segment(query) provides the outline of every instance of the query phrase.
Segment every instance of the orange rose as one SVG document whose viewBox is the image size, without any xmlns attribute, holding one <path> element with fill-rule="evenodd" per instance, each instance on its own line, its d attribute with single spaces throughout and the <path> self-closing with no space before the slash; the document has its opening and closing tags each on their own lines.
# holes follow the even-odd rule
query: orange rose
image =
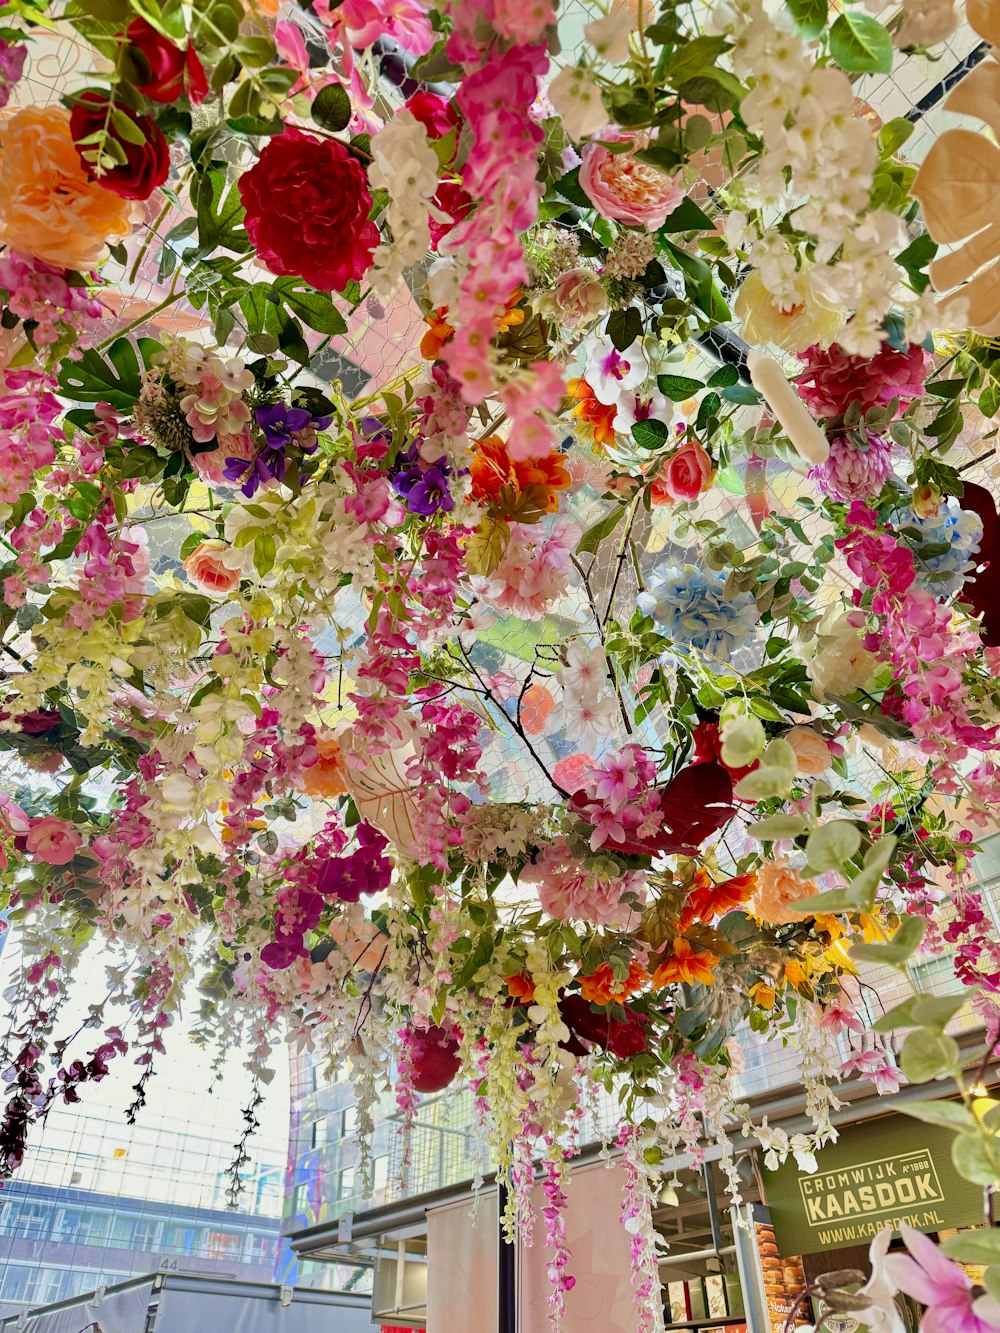
<svg viewBox="0 0 1000 1333">
<path fill-rule="evenodd" d="M 803 881 L 797 871 L 781 861 L 765 863 L 756 873 L 758 887 L 748 904 L 748 910 L 761 920 L 770 924 L 786 924 L 803 920 L 803 914 L 796 910 L 795 905 L 799 900 L 817 894 L 817 885 L 811 880 Z"/>
<path fill-rule="evenodd" d="M 183 563 L 183 567 L 190 580 L 206 592 L 217 594 L 226 594 L 233 590 L 240 582 L 240 572 L 226 564 L 223 558 L 230 549 L 228 543 L 215 539 L 203 541 L 187 558 Z"/>
<path fill-rule="evenodd" d="M 543 685 L 534 682 L 525 691 L 521 699 L 520 720 L 525 732 L 530 735 L 539 735 L 543 731 L 545 722 L 555 707 L 555 700 L 551 692 Z"/>
<path fill-rule="evenodd" d="M 132 205 L 87 176 L 71 136 L 69 113 L 59 105 L 41 109 L 25 107 L 0 126 L 0 241 L 14 250 L 68 270 L 91 270 L 106 257 L 108 240 L 120 241 L 131 234 Z"/>
<path fill-rule="evenodd" d="M 317 760 L 304 771 L 302 783 L 302 791 L 309 796 L 320 798 L 332 798 L 346 793 L 345 768 L 341 746 L 335 735 L 331 732 L 317 734 L 316 743 L 318 754 Z"/>
<path fill-rule="evenodd" d="M 720 959 L 705 948 L 696 952 L 689 940 L 681 936 L 676 936 L 673 942 L 673 957 L 665 959 L 657 968 L 652 977 L 654 987 L 659 988 L 671 983 L 698 984 L 711 985 L 714 981 L 713 968 Z"/>
</svg>

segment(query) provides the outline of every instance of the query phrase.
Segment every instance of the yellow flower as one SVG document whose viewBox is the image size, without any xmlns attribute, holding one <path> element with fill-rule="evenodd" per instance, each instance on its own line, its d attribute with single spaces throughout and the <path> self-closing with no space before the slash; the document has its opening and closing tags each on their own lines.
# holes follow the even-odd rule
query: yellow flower
<svg viewBox="0 0 1000 1333">
<path fill-rule="evenodd" d="M 742 322 L 742 333 L 748 342 L 759 345 L 770 343 L 792 352 L 801 352 L 814 344 L 828 346 L 836 337 L 845 322 L 844 312 L 830 307 L 819 301 L 810 293 L 803 277 L 800 282 L 795 301 L 785 305 L 779 304 L 768 290 L 758 272 L 752 270 L 743 282 L 734 305 L 734 311 Z"/>
<path fill-rule="evenodd" d="M 800 961 L 794 958 L 790 958 L 785 962 L 784 971 L 784 979 L 795 988 L 808 984 L 807 971 Z"/>
<path fill-rule="evenodd" d="M 119 241 L 131 234 L 132 205 L 87 176 L 71 136 L 69 113 L 59 105 L 41 109 L 25 107 L 0 126 L 0 241 L 10 249 L 70 270 L 88 270 L 106 258 L 108 238 Z"/>
<path fill-rule="evenodd" d="M 754 1004 L 763 1009 L 772 1010 L 776 1001 L 776 991 L 768 984 L 762 981 L 750 986 L 749 995 Z"/>
</svg>

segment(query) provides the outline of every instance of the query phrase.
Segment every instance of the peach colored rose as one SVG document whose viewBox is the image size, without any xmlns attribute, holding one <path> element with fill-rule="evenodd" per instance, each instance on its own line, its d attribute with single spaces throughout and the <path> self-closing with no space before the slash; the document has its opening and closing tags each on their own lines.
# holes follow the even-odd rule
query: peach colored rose
<svg viewBox="0 0 1000 1333">
<path fill-rule="evenodd" d="M 11 249 L 70 270 L 90 270 L 107 256 L 107 240 L 121 241 L 131 234 L 132 205 L 87 176 L 71 137 L 69 113 L 59 105 L 41 109 L 26 106 L 0 126 L 0 241 Z"/>
<path fill-rule="evenodd" d="M 205 591 L 214 594 L 225 594 L 233 590 L 240 581 L 239 571 L 229 567 L 222 558 L 230 548 L 226 542 L 215 539 L 202 541 L 183 563 L 183 567 L 190 580 Z"/>
<path fill-rule="evenodd" d="M 662 505 L 677 501 L 693 501 L 712 484 L 715 473 L 711 460 L 698 441 L 690 441 L 674 454 L 651 484 L 651 500 L 653 504 Z"/>
<path fill-rule="evenodd" d="M 26 848 L 29 853 L 52 865 L 64 865 L 70 863 L 83 841 L 80 835 L 70 824 L 56 816 L 46 816 L 33 821 L 26 839 Z"/>
<path fill-rule="evenodd" d="M 344 761 L 340 742 L 332 732 L 318 734 L 316 740 L 318 755 L 317 760 L 304 771 L 301 789 L 307 795 L 320 798 L 332 798 L 346 793 L 347 789 L 344 774 Z"/>
<path fill-rule="evenodd" d="M 825 772 L 830 764 L 831 756 L 826 741 L 812 728 L 806 725 L 799 725 L 792 728 L 784 737 L 795 753 L 796 774 L 801 777 L 816 777 Z"/>
<path fill-rule="evenodd" d="M 656 231 L 684 198 L 684 191 L 677 178 L 672 177 L 635 156 L 633 152 L 613 153 L 596 141 L 584 148 L 578 182 L 599 214 L 608 219 L 643 227 L 650 231 Z M 642 140 L 633 135 L 610 131 L 602 136 L 605 141 L 627 142 L 641 148 Z"/>
<path fill-rule="evenodd" d="M 227 460 L 233 458 L 249 461 L 257 454 L 257 445 L 247 429 L 236 434 L 219 436 L 213 449 L 196 453 L 190 453 L 189 457 L 192 467 L 205 484 L 234 486 L 238 483 L 229 480 L 225 475 Z"/>
<path fill-rule="evenodd" d="M 554 282 L 551 292 L 547 294 L 550 299 L 543 303 L 543 313 L 559 318 L 572 325 L 597 315 L 607 307 L 607 297 L 602 284 L 593 272 L 584 268 L 574 268 L 561 275 Z"/>
<path fill-rule="evenodd" d="M 814 881 L 802 880 L 797 871 L 781 861 L 766 864 L 756 871 L 757 881 L 756 891 L 748 903 L 749 912 L 768 924 L 784 924 L 803 920 L 801 914 L 795 910 L 795 903 L 818 892 Z"/>
</svg>

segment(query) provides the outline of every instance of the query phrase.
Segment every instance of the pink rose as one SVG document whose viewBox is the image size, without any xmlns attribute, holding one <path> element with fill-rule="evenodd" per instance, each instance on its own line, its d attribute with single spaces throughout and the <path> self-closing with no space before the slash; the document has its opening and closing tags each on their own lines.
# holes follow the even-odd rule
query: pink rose
<svg viewBox="0 0 1000 1333">
<path fill-rule="evenodd" d="M 715 472 L 709 457 L 698 441 L 690 441 L 671 458 L 654 482 L 652 489 L 652 499 L 654 503 L 668 503 L 672 501 L 694 501 L 711 483 Z"/>
<path fill-rule="evenodd" d="M 26 840 L 26 848 L 29 853 L 52 865 L 65 865 L 72 860 L 83 841 L 79 833 L 67 822 L 55 816 L 46 816 L 33 821 Z"/>
<path fill-rule="evenodd" d="M 556 315 L 561 314 L 566 323 L 574 324 L 598 314 L 606 307 L 607 299 L 603 286 L 595 274 L 584 268 L 574 268 L 557 278 L 552 289 Z"/>
<path fill-rule="evenodd" d="M 599 214 L 608 219 L 645 228 L 649 231 L 656 231 L 684 198 L 684 192 L 677 178 L 671 177 L 652 165 L 637 158 L 633 152 L 613 153 L 599 143 L 595 142 L 584 147 L 578 181 Z M 641 138 L 619 132 L 608 132 L 603 137 L 605 141 L 628 142 L 637 147 L 644 146 Z"/>
<path fill-rule="evenodd" d="M 227 478 L 225 474 L 227 460 L 232 458 L 249 461 L 254 458 L 257 452 L 257 445 L 247 428 L 236 434 L 218 436 L 216 447 L 210 450 L 189 454 L 190 463 L 202 481 L 210 485 L 236 486 L 236 483 Z"/>
</svg>

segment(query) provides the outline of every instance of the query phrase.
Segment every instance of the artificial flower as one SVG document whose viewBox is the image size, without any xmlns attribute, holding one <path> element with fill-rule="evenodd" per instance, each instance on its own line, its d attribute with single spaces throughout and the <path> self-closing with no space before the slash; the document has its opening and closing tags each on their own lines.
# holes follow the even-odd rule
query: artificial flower
<svg viewBox="0 0 1000 1333">
<path fill-rule="evenodd" d="M 246 213 L 246 231 L 262 264 L 275 275 L 298 275 L 322 291 L 341 291 L 350 281 L 362 278 L 372 264 L 372 255 L 379 241 L 378 228 L 368 218 L 372 202 L 362 166 L 341 143 L 329 138 L 319 140 L 292 127 L 269 139 L 251 169 L 238 178 L 239 191 Z"/>
<path fill-rule="evenodd" d="M 69 113 L 60 106 L 41 109 L 24 107 L 0 125 L 0 239 L 10 250 L 29 255 L 63 269 L 88 270 L 106 258 L 108 242 L 117 243 L 131 234 L 131 208 L 121 197 L 105 189 L 86 172 L 72 139 Z"/>
<path fill-rule="evenodd" d="M 672 983 L 712 985 L 715 979 L 713 969 L 720 959 L 706 949 L 696 949 L 685 936 L 677 935 L 672 942 L 672 955 L 659 964 L 653 973 L 652 984 L 655 989 Z"/>
<path fill-rule="evenodd" d="M 600 86 L 585 67 L 574 65 L 566 65 L 551 82 L 548 90 L 551 103 L 559 116 L 566 133 L 571 139 L 578 142 L 600 132 L 607 124 L 607 114 L 602 99 Z"/>
<path fill-rule="evenodd" d="M 154 101 L 167 104 L 177 101 L 185 92 L 193 105 L 199 105 L 208 94 L 208 84 L 204 69 L 190 41 L 184 51 L 139 15 L 130 23 L 126 31 L 129 57 L 137 63 L 143 72 L 136 86 L 139 91 Z"/>
<path fill-rule="evenodd" d="M 840 501 L 863 500 L 878 494 L 892 474 L 891 442 L 889 438 L 867 432 L 864 441 L 851 435 L 840 435 L 831 440 L 828 459 L 811 470 L 809 474 L 822 492 Z"/>
<path fill-rule="evenodd" d="M 807 725 L 797 725 L 785 733 L 784 739 L 791 746 L 795 756 L 795 771 L 799 777 L 818 777 L 829 769 L 832 756 L 827 743 L 819 733 Z"/>
<path fill-rule="evenodd" d="M 210 539 L 200 543 L 183 562 L 183 568 L 192 582 L 205 591 L 214 594 L 229 594 L 240 582 L 240 572 L 226 564 L 223 558 L 230 550 L 228 543 L 217 539 Z"/>
<path fill-rule="evenodd" d="M 614 970 L 610 963 L 601 963 L 593 973 L 579 976 L 580 995 L 589 1003 L 606 1005 L 611 1003 L 620 1004 L 632 995 L 642 990 L 650 980 L 649 974 L 639 961 L 633 957 L 629 962 L 627 975 L 620 980 L 616 979 Z"/>
<path fill-rule="evenodd" d="M 699 442 L 692 439 L 682 446 L 667 462 L 654 479 L 650 488 L 651 499 L 654 504 L 665 504 L 674 501 L 693 501 L 711 486 L 715 476 L 715 470 L 709 457 Z"/>
<path fill-rule="evenodd" d="M 840 310 L 813 297 L 805 283 L 798 284 L 794 297 L 784 300 L 775 299 L 758 271 L 751 271 L 742 282 L 733 307 L 742 324 L 743 337 L 756 345 L 773 344 L 791 352 L 803 352 L 812 345 L 828 346 L 838 335 L 844 323 L 844 315 Z"/>
<path fill-rule="evenodd" d="M 153 117 L 139 114 L 124 106 L 116 105 L 112 116 L 109 95 L 87 90 L 74 101 L 70 118 L 70 131 L 86 173 L 108 190 L 128 200 L 145 200 L 166 181 L 170 167 L 168 143 Z M 120 117 L 129 123 L 130 131 L 122 133 Z"/>
<path fill-rule="evenodd" d="M 315 740 L 317 758 L 303 770 L 301 788 L 304 793 L 315 798 L 330 799 L 346 793 L 347 787 L 345 780 L 345 763 L 339 739 L 332 732 L 319 732 Z"/>
<path fill-rule="evenodd" d="M 801 914 L 794 906 L 802 899 L 817 894 L 817 886 L 812 880 L 802 880 L 798 872 L 784 861 L 765 862 L 756 872 L 756 889 L 748 903 L 748 910 L 767 924 L 785 924 L 804 920 Z"/>
<path fill-rule="evenodd" d="M 614 423 L 617 412 L 617 404 L 603 404 L 584 378 L 571 378 L 566 385 L 574 404 L 570 414 L 585 427 L 596 445 L 614 444 L 615 430 Z"/>
<path fill-rule="evenodd" d="M 566 456 L 556 451 L 540 458 L 512 459 L 503 441 L 497 436 L 489 436 L 477 442 L 469 466 L 469 471 L 473 495 L 479 500 L 500 500 L 502 491 L 509 488 L 515 501 L 528 486 L 537 488 L 542 507 L 547 512 L 555 512 L 558 507 L 557 492 L 569 486 L 571 478 L 566 469 Z"/>
<path fill-rule="evenodd" d="M 67 821 L 56 816 L 46 816 L 32 821 L 24 843 L 28 852 L 42 861 L 55 866 L 63 866 L 72 861 L 83 841 L 78 831 Z"/>
<path fill-rule="evenodd" d="M 806 349 L 802 355 L 805 366 L 795 381 L 798 394 L 814 414 L 820 417 L 832 417 L 844 414 L 855 403 L 865 412 L 875 406 L 885 406 L 894 399 L 898 401 L 898 416 L 915 400 L 924 395 L 924 382 L 931 355 L 921 346 L 908 345 L 904 350 L 898 350 L 886 342 L 874 357 L 866 358 L 849 355 L 836 343 L 825 349 L 815 345 Z"/>
<path fill-rule="evenodd" d="M 590 143 L 583 151 L 579 177 L 580 186 L 599 214 L 606 219 L 656 231 L 684 198 L 684 190 L 679 177 L 672 177 L 638 157 L 635 150 L 643 146 L 642 137 L 612 130 L 603 136 L 605 141 L 632 144 L 630 151 L 619 153 L 612 152 L 601 143 Z"/>
</svg>

